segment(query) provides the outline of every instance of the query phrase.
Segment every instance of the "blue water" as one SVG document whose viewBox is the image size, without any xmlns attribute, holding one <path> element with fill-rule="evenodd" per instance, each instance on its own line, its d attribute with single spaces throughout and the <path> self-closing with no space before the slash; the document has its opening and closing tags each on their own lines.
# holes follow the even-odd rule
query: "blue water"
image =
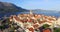
<svg viewBox="0 0 60 32">
<path fill-rule="evenodd" d="M 56 12 L 45 12 L 41 11 L 43 12 L 39 11 L 41 12 L 37 11 L 33 11 L 34 14 L 43 14 L 49 16 L 51 16 L 60 17 L 60 13 Z M 0 14 L 0 18 L 5 16 L 9 17 L 7 16 L 13 15 L 24 14 L 28 14 L 30 12 L 15 12 L 17 13 L 14 12 L 12 13 L 10 13 Z"/>
<path fill-rule="evenodd" d="M 60 13 L 54 12 L 32 12 L 35 14 L 41 14 L 45 15 L 50 16 L 60 17 Z M 19 13 L 19 12 L 16 14 L 28 14 L 30 12 L 23 12 Z"/>
</svg>

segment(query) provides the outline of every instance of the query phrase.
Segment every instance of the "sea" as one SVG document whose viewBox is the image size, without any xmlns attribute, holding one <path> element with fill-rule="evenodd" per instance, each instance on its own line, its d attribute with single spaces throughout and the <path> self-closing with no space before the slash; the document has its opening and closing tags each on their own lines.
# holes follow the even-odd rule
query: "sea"
<svg viewBox="0 0 60 32">
<path fill-rule="evenodd" d="M 60 17 L 60 13 L 56 12 L 40 12 L 34 11 L 31 13 L 36 14 L 42 14 L 47 16 L 51 16 Z M 29 14 L 31 12 L 13 12 L 11 13 L 3 13 L 5 14 L 0 13 L 0 18 L 5 17 L 3 16 L 10 17 L 8 16 L 13 15 L 24 14 Z"/>
</svg>

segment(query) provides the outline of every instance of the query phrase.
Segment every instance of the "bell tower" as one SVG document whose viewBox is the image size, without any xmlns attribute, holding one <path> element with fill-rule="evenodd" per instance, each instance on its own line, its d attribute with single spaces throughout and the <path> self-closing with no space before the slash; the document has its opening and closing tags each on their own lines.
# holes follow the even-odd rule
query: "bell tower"
<svg viewBox="0 0 60 32">
<path fill-rule="evenodd" d="M 33 14 L 32 11 L 33 10 L 30 10 L 30 14 Z"/>
</svg>

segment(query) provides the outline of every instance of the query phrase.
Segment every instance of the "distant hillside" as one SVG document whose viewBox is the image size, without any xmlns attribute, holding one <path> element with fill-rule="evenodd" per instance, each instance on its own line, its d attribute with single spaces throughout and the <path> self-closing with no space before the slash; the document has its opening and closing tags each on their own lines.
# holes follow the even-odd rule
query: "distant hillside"
<svg viewBox="0 0 60 32">
<path fill-rule="evenodd" d="M 4 2 L 0 2 L 0 18 L 4 16 L 16 15 L 17 14 L 22 12 L 23 13 L 29 13 L 29 10 L 25 9 L 22 8 L 15 5 L 11 3 Z M 38 9 L 34 9 L 33 11 L 32 9 L 32 12 L 38 14 L 42 14 L 46 15 L 55 16 L 59 17 L 60 16 L 60 12 L 58 13 L 57 11 L 47 10 Z"/>
<path fill-rule="evenodd" d="M 39 9 L 35 9 L 31 11 L 38 12 L 57 12 L 59 11 L 51 10 L 47 10 Z"/>
<path fill-rule="evenodd" d="M 42 14 L 50 16 L 53 16 L 60 17 L 60 15 L 59 11 L 53 10 L 45 10 L 39 9 L 35 9 L 33 10 L 32 11 L 32 12 L 38 14 Z"/>
<path fill-rule="evenodd" d="M 15 14 L 15 12 L 24 12 L 29 10 L 27 10 L 22 8 L 15 5 L 11 3 L 4 2 L 0 2 L 0 16 L 4 16 L 6 14 Z"/>
<path fill-rule="evenodd" d="M 9 12 L 15 12 L 20 11 L 20 12 L 24 11 L 28 11 L 27 10 L 20 7 L 18 7 L 15 5 L 11 3 L 4 2 L 0 2 L 0 13 L 4 12 L 2 13 Z"/>
<path fill-rule="evenodd" d="M 60 15 L 59 11 L 53 10 L 45 10 L 39 9 L 35 9 L 31 11 L 35 14 L 41 14 L 45 15 L 50 16 L 60 17 Z M 30 13 L 28 12 L 22 12 L 25 13 Z"/>
</svg>

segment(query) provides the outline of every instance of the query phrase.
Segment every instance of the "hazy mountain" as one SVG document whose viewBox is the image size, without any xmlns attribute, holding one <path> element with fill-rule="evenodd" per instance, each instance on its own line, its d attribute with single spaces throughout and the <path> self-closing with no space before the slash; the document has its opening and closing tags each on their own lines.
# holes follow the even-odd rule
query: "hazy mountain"
<svg viewBox="0 0 60 32">
<path fill-rule="evenodd" d="M 4 2 L 0 2 L 0 17 L 2 17 L 6 15 L 9 16 L 13 14 L 18 14 L 22 12 L 23 13 L 29 13 L 29 10 L 24 9 L 15 5 L 11 3 Z M 59 17 L 60 15 L 60 11 L 58 14 L 58 11 L 48 10 L 36 9 L 35 9 L 31 11 L 34 13 L 39 14 L 49 15 L 54 16 L 55 16 Z"/>
<path fill-rule="evenodd" d="M 11 3 L 4 2 L 0 2 L 0 17 L 5 15 L 8 14 L 8 15 L 15 14 L 17 12 L 24 12 L 29 10 L 27 10 L 22 8 L 15 5 Z"/>
<path fill-rule="evenodd" d="M 53 16 L 60 17 L 60 15 L 59 11 L 53 10 L 45 10 L 39 9 L 35 9 L 33 10 L 32 11 L 32 12 L 38 14 L 42 14 L 50 16 Z"/>
<path fill-rule="evenodd" d="M 4 2 L 0 2 L 0 12 L 1 10 L 0 14 L 2 12 L 6 13 L 4 12 L 12 12 L 21 11 L 19 12 L 23 11 L 27 11 L 27 10 L 17 6 L 11 3 Z"/>
<path fill-rule="evenodd" d="M 39 9 L 35 9 L 33 10 L 32 8 L 32 12 L 35 14 L 41 14 L 45 15 L 50 16 L 60 17 L 60 15 L 59 11 L 53 10 L 45 10 Z M 25 13 L 30 13 L 28 12 L 22 12 Z"/>
</svg>

